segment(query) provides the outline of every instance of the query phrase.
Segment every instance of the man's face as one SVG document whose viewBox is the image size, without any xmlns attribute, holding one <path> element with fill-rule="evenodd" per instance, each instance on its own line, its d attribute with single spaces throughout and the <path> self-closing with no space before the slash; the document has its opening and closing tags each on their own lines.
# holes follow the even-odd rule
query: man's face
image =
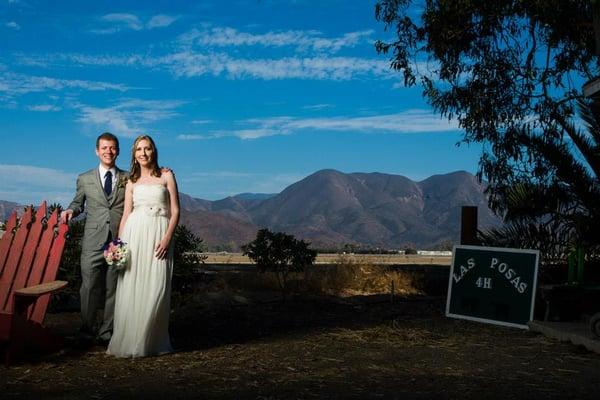
<svg viewBox="0 0 600 400">
<path fill-rule="evenodd" d="M 109 169 L 115 166 L 115 163 L 119 153 L 119 150 L 117 146 L 117 143 L 111 140 L 101 139 L 100 138 L 98 148 L 96 149 L 96 153 L 101 163 L 105 168 Z"/>
</svg>

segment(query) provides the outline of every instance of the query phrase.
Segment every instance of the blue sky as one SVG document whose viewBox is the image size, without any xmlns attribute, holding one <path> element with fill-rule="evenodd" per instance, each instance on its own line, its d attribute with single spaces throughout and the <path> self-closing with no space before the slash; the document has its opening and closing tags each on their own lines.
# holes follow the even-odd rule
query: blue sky
<svg viewBox="0 0 600 400">
<path fill-rule="evenodd" d="M 77 174 L 98 165 L 93 149 L 96 136 L 105 130 L 116 134 L 121 140 L 120 168 L 129 168 L 131 142 L 139 134 L 152 134 L 160 150 L 160 163 L 174 169 L 181 191 L 196 197 L 213 200 L 244 192 L 274 193 L 320 169 L 333 168 L 345 172 L 380 172 L 398 174 L 417 180 L 457 170 L 476 171 L 480 147 L 455 144 L 463 137 L 455 122 L 438 118 L 422 98 L 420 88 L 402 88 L 400 74 L 390 70 L 388 56 L 376 54 L 374 40 L 392 38 L 374 18 L 374 0 L 302 0 L 176 1 L 62 1 L 0 0 L 0 199 L 25 203 L 38 203 L 43 199 L 68 203 L 73 196 Z"/>
</svg>

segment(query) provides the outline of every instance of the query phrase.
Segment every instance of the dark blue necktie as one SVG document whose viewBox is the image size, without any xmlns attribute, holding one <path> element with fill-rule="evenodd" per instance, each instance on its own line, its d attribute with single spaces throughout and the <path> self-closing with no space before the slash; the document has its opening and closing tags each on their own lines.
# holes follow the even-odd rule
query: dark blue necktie
<svg viewBox="0 0 600 400">
<path fill-rule="evenodd" d="M 108 171 L 107 171 L 105 175 L 104 190 L 107 196 L 111 196 L 110 195 L 112 191 L 112 174 L 110 170 Z"/>
</svg>

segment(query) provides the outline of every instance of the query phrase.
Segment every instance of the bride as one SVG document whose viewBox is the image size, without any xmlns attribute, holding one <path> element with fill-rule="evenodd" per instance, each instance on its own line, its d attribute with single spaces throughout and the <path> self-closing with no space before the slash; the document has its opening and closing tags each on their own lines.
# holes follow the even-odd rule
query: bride
<svg viewBox="0 0 600 400">
<path fill-rule="evenodd" d="M 172 171 L 162 171 L 158 165 L 158 154 L 154 141 L 150 136 L 143 135 L 136 138 L 133 145 L 130 178 L 126 186 L 124 213 L 119 228 L 120 237 L 130 249 L 130 264 L 118 277 L 115 305 L 113 334 L 106 353 L 119 357 L 140 357 L 167 353 L 172 351 L 168 329 L 169 323 L 171 284 L 173 261 L 173 235 L 179 219 L 179 206 L 177 185 Z"/>
</svg>

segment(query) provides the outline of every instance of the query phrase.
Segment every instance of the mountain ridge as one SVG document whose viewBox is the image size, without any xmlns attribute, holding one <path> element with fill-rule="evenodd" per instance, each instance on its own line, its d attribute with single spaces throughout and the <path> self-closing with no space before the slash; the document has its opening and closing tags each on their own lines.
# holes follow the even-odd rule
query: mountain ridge
<svg viewBox="0 0 600 400">
<path fill-rule="evenodd" d="M 479 183 L 474 175 L 464 171 L 435 175 L 417 182 L 403 176 L 377 172 L 367 173 L 360 172 L 345 173 L 332 169 L 324 169 L 316 172 L 290 185 L 278 194 L 271 196 L 248 207 L 232 202 L 226 207 L 224 199 L 213 203 L 219 205 L 210 210 L 232 218 L 229 223 L 235 224 L 235 220 L 254 225 L 256 229 L 263 227 L 278 231 L 284 231 L 309 241 L 318 247 L 339 247 L 347 243 L 374 247 L 397 248 L 408 247 L 431 248 L 458 242 L 460 230 L 460 213 L 462 205 L 474 205 L 479 207 L 479 226 L 483 228 L 500 224 L 500 220 L 489 210 L 484 192 L 485 186 Z M 212 244 L 224 241 L 208 237 L 205 242 Z"/>
<path fill-rule="evenodd" d="M 500 225 L 500 220 L 489 210 L 484 192 L 485 185 L 480 184 L 475 176 L 465 171 L 434 175 L 420 181 L 414 181 L 401 175 L 373 172 L 367 173 L 361 172 L 345 173 L 332 169 L 323 169 L 309 175 L 276 194 L 244 193 L 213 201 L 195 198 L 180 192 L 181 222 L 202 238 L 209 247 L 236 250 L 243 244 L 253 239 L 257 230 L 264 227 L 277 231 L 283 231 L 309 241 L 317 248 L 339 248 L 346 244 L 393 249 L 415 247 L 423 249 L 445 247 L 452 243 L 457 243 L 460 232 L 460 212 L 463 205 L 477 206 L 479 210 L 479 228 Z M 0 210 L 5 216 L 8 208 L 16 203 L 0 202 Z"/>
</svg>

